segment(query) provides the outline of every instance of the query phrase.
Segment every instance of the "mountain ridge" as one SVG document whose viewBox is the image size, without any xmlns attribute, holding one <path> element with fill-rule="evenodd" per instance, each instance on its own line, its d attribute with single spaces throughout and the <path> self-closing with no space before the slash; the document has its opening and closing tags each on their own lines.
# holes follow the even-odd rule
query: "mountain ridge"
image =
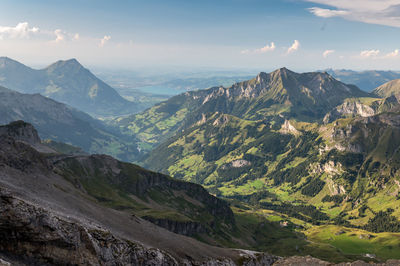
<svg viewBox="0 0 400 266">
<path fill-rule="evenodd" d="M 145 150 L 155 146 L 178 131 L 184 129 L 201 119 L 202 114 L 218 112 L 229 114 L 245 119 L 256 120 L 278 115 L 305 121 L 322 120 L 326 113 L 341 103 L 344 99 L 354 97 L 373 97 L 352 85 L 346 85 L 336 80 L 326 73 L 296 73 L 284 68 L 282 68 L 268 74 L 264 72 L 259 73 L 256 77 L 251 80 L 237 83 L 228 88 L 220 87 L 215 87 L 204 90 L 187 92 L 173 97 L 168 100 L 154 106 L 141 113 L 113 120 L 111 124 L 120 128 L 126 134 L 135 134 L 142 142 L 142 146 Z"/>
<path fill-rule="evenodd" d="M 38 130 L 41 138 L 64 142 L 80 147 L 87 152 L 102 153 L 111 154 L 125 160 L 133 160 L 132 153 L 134 157 L 138 153 L 135 142 L 132 138 L 128 141 L 121 135 L 112 131 L 100 121 L 93 118 L 87 114 L 69 106 L 38 94 L 23 94 L 0 86 L 0 124 L 6 124 L 16 120 L 23 120 L 32 123 Z"/>
<path fill-rule="evenodd" d="M 378 87 L 372 91 L 372 93 L 381 97 L 386 97 L 395 96 L 396 98 L 400 96 L 400 79 L 396 79 L 391 81 L 390 81 Z"/>
<path fill-rule="evenodd" d="M 56 100 L 70 105 L 88 113 L 98 116 L 122 115 L 137 112 L 140 108 L 140 104 L 128 101 L 120 96 L 117 91 L 99 79 L 87 69 L 80 64 L 76 59 L 60 60 L 42 69 L 33 69 L 7 57 L 0 57 L 0 85 L 25 93 L 38 93 Z"/>
</svg>

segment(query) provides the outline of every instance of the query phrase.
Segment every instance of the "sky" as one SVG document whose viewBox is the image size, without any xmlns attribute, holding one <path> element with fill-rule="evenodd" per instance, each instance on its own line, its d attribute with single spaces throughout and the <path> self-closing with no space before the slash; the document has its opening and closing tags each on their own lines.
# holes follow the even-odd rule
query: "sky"
<svg viewBox="0 0 400 266">
<path fill-rule="evenodd" d="M 400 0 L 200 0 L 40 0 L 1 0 L 0 5 L 0 56 L 7 56 L 31 66 L 44 66 L 60 59 L 76 58 L 85 65 L 122 69 L 160 67 L 235 69 L 256 69 L 264 71 L 276 69 L 284 66 L 297 71 L 309 71 L 328 68 L 396 70 L 400 70 Z"/>
</svg>

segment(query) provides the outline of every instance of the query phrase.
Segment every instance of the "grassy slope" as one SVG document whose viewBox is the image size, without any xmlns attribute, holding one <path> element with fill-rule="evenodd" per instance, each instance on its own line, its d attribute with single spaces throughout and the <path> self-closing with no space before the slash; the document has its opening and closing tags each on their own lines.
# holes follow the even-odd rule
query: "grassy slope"
<svg viewBox="0 0 400 266">
<path fill-rule="evenodd" d="M 290 121 L 302 134 L 286 135 L 279 132 L 282 121 L 250 121 L 231 116 L 217 114 L 209 117 L 207 123 L 196 125 L 159 146 L 145 161 L 147 165 L 176 177 L 203 184 L 211 192 L 223 197 L 247 202 L 256 207 L 258 213 L 266 208 L 284 203 L 293 206 L 311 205 L 317 207 L 315 213 L 308 213 L 301 209 L 295 210 L 303 215 L 295 220 L 292 213 L 283 213 L 276 208 L 276 216 L 271 220 L 279 220 L 284 217 L 294 223 L 303 226 L 305 234 L 314 242 L 325 243 L 339 250 L 340 255 L 329 257 L 329 252 L 320 251 L 319 257 L 334 260 L 341 257 L 352 258 L 368 253 L 376 254 L 379 259 L 387 259 L 400 250 L 398 245 L 394 244 L 382 249 L 377 248 L 378 243 L 388 243 L 396 240 L 398 234 L 392 233 L 382 234 L 383 238 L 364 239 L 360 245 L 355 236 L 327 242 L 320 234 L 328 225 L 338 229 L 345 220 L 352 226 L 364 226 L 377 212 L 392 208 L 394 217 L 400 218 L 399 200 L 397 196 L 400 188 L 395 182 L 387 167 L 376 166 L 375 162 L 391 162 L 391 167 L 396 167 L 397 150 L 400 134 L 393 128 L 382 129 L 380 125 L 368 124 L 369 131 L 375 133 L 363 139 L 355 127 L 352 142 L 366 141 L 363 145 L 367 147 L 379 147 L 368 150 L 365 156 L 355 153 L 334 150 L 318 152 L 325 147 L 331 147 L 337 144 L 348 145 L 348 140 L 332 139 L 332 131 L 348 127 L 349 123 L 361 127 L 358 119 L 347 118 L 321 127 L 316 124 Z M 319 216 L 318 211 L 327 214 L 330 220 L 321 220 L 317 222 L 326 226 L 311 226 L 307 219 Z M 249 167 L 233 168 L 230 163 L 240 159 L 246 159 L 253 165 Z M 347 192 L 334 198 L 325 198 L 333 195 L 334 190 L 340 191 L 340 186 Z M 215 147 L 225 147 L 227 150 L 217 150 L 215 158 L 208 157 Z M 355 251 L 350 248 L 352 245 L 359 246 Z M 352 228 L 351 232 L 361 232 L 361 230 Z M 329 233 L 331 239 L 336 239 L 333 233 Z M 367 205 L 366 211 L 360 211 Z M 348 247 L 343 243 L 348 242 Z"/>
</svg>

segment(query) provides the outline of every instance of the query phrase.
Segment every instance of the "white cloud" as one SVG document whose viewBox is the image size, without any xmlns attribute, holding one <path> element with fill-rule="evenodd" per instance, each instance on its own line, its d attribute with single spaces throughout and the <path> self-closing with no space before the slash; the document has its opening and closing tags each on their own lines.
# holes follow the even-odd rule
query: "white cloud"
<svg viewBox="0 0 400 266">
<path fill-rule="evenodd" d="M 243 54 L 260 53 L 266 53 L 268 52 L 273 51 L 277 48 L 276 47 L 274 42 L 271 42 L 270 44 L 258 49 L 253 50 L 245 49 L 247 50 L 242 50 L 241 53 Z"/>
<path fill-rule="evenodd" d="M 361 51 L 360 55 L 362 58 L 366 58 L 375 57 L 379 55 L 380 54 L 380 50 L 363 50 L 365 51 Z"/>
<path fill-rule="evenodd" d="M 104 47 L 104 46 L 111 38 L 111 36 L 107 35 L 103 37 L 100 42 L 99 47 Z"/>
<path fill-rule="evenodd" d="M 79 40 L 80 38 L 80 37 L 79 33 L 76 33 L 73 38 L 73 40 Z"/>
<path fill-rule="evenodd" d="M 323 52 L 323 57 L 326 58 L 330 55 L 334 53 L 336 51 L 334 50 L 327 50 Z"/>
<path fill-rule="evenodd" d="M 372 24 L 382 25 L 396 27 L 400 27 L 400 0 L 304 0 L 306 1 L 332 7 L 333 9 L 322 8 L 318 7 L 313 7 L 308 10 L 316 16 L 327 18 L 332 17 L 341 17 L 348 20 L 357 21 Z"/>
<path fill-rule="evenodd" d="M 315 15 L 321 17 L 328 18 L 338 16 L 343 16 L 348 15 L 349 12 L 344 10 L 334 10 L 321 8 L 317 7 L 312 7 L 314 8 L 309 8 L 309 11 Z"/>
<path fill-rule="evenodd" d="M 57 43 L 64 41 L 65 41 L 66 37 L 65 31 L 64 33 L 61 29 L 58 29 L 54 31 L 54 33 L 56 37 L 57 38 L 53 41 Z"/>
<path fill-rule="evenodd" d="M 274 51 L 276 47 L 274 42 L 270 42 L 272 43 L 269 46 L 268 44 L 265 46 L 261 48 L 256 50 L 256 52 L 261 53 L 265 53 L 270 51 Z"/>
<path fill-rule="evenodd" d="M 29 24 L 26 22 L 20 22 L 22 23 L 18 23 L 15 27 L 5 26 L 0 26 L 0 39 L 4 39 L 8 38 L 12 39 L 16 39 L 21 38 L 19 39 L 29 38 L 32 34 L 39 33 L 39 28 L 35 27 L 29 27 Z"/>
<path fill-rule="evenodd" d="M 400 50 L 398 49 L 397 49 L 392 52 L 385 55 L 385 58 L 394 58 L 400 56 Z"/>
<path fill-rule="evenodd" d="M 300 42 L 297 40 L 295 40 L 291 47 L 288 48 L 287 53 L 288 54 L 290 54 L 298 50 L 300 46 Z"/>
</svg>

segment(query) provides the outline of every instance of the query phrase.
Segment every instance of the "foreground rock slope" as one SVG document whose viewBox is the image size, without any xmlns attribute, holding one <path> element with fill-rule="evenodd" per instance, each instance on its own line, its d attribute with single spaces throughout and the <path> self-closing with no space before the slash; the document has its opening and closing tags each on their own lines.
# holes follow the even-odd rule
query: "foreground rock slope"
<svg viewBox="0 0 400 266">
<path fill-rule="evenodd" d="M 66 171 L 69 160 L 74 160 L 74 166 L 89 171 L 88 164 L 94 162 L 98 164 L 93 170 L 98 171 L 122 171 L 116 167 L 119 162 L 107 156 L 71 156 L 40 152 L 34 147 L 41 144 L 33 127 L 25 123 L 19 122 L 2 128 L 0 138 L 0 257 L 5 262 L 9 261 L 21 264 L 35 265 L 235 265 L 239 263 L 245 265 L 271 265 L 278 257 L 260 253 L 214 247 L 185 236 L 173 233 L 139 217 L 121 208 L 109 207 L 92 191 L 88 191 L 84 181 L 76 179 L 74 175 Z M 199 201 L 205 206 L 203 211 L 216 212 L 226 209 L 223 202 L 209 195 L 202 194 L 200 186 L 173 180 L 158 174 L 139 169 L 134 180 L 138 181 L 132 189 L 146 193 L 146 189 L 158 190 L 161 186 L 164 190 L 174 188 L 182 193 L 198 192 L 192 201 Z M 122 180 L 115 179 L 115 185 Z M 90 178 L 90 173 L 86 173 L 86 177 Z M 229 219 L 229 210 L 225 210 L 227 214 Z M 130 177 L 125 176 L 125 182 Z"/>
</svg>

